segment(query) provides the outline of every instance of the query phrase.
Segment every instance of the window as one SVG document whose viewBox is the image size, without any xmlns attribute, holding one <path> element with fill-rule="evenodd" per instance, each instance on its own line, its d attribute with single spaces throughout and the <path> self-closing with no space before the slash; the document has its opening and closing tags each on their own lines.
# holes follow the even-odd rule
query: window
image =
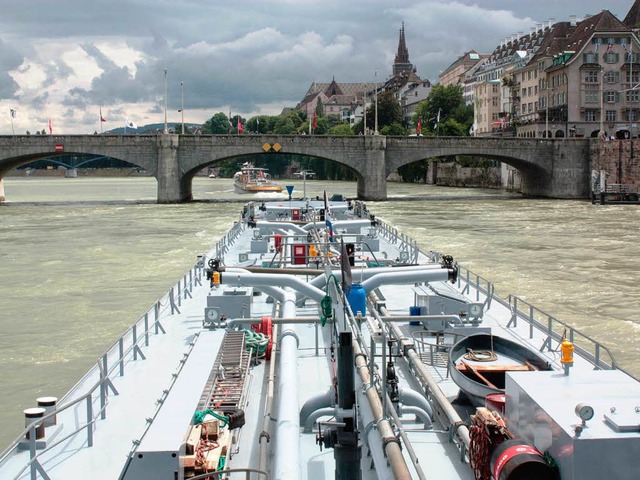
<svg viewBox="0 0 640 480">
<path fill-rule="evenodd" d="M 616 120 L 616 115 L 618 113 L 614 110 L 606 110 L 606 114 L 605 118 L 607 122 L 615 122 Z"/>
<path fill-rule="evenodd" d="M 632 70 L 634 71 L 627 71 L 625 75 L 626 83 L 630 83 L 634 84 L 631 86 L 634 86 L 638 83 L 640 83 L 640 72 L 636 70 Z"/>
<path fill-rule="evenodd" d="M 528 109 L 529 113 L 532 113 L 533 111 L 533 103 L 528 103 Z"/>
<path fill-rule="evenodd" d="M 614 64 L 614 63 L 618 63 L 619 59 L 619 54 L 612 52 L 608 52 L 604 54 L 604 59 L 605 63 Z"/>
<path fill-rule="evenodd" d="M 619 72 L 611 71 L 609 71 L 605 73 L 604 78 L 605 83 L 610 83 L 608 84 L 616 83 L 618 82 L 619 74 Z"/>
<path fill-rule="evenodd" d="M 585 110 L 585 121 L 588 122 L 595 122 L 596 120 L 596 111 L 594 110 Z"/>
<path fill-rule="evenodd" d="M 599 83 L 598 72 L 596 71 L 586 71 L 584 79 L 585 83 Z"/>
<path fill-rule="evenodd" d="M 598 56 L 598 55 L 599 54 L 591 52 L 593 53 L 587 53 L 583 54 L 583 62 L 586 63 L 599 63 Z"/>
<path fill-rule="evenodd" d="M 640 101 L 640 91 L 638 90 L 630 90 L 624 93 L 626 93 L 626 101 L 629 102 L 636 102 Z"/>
<path fill-rule="evenodd" d="M 522 107 L 522 113 L 525 114 L 527 113 L 527 104 L 523 104 Z"/>
<path fill-rule="evenodd" d="M 638 111 L 636 110 L 628 110 L 626 116 L 626 120 L 629 121 L 637 121 L 638 119 Z"/>
<path fill-rule="evenodd" d="M 594 89 L 595 90 L 586 90 L 585 93 L 585 103 L 598 103 L 599 101 L 599 91 Z"/>
<path fill-rule="evenodd" d="M 604 94 L 604 101 L 608 103 L 616 103 L 616 98 L 617 96 L 615 91 L 606 91 Z"/>
</svg>

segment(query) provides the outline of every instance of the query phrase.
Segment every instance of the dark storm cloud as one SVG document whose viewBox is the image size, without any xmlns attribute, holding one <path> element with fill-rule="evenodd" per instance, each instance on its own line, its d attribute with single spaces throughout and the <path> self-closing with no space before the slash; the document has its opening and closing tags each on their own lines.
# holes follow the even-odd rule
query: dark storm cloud
<svg viewBox="0 0 640 480">
<path fill-rule="evenodd" d="M 588 0 L 517 2 L 510 0 L 443 1 L 427 0 L 327 0 L 320 2 L 297 0 L 254 0 L 229 2 L 205 0 L 91 0 L 30 0 L 27 9 L 23 0 L 4 0 L 0 29 L 0 100 L 14 98 L 20 88 L 8 73 L 19 69 L 23 75 L 44 71 L 43 90 L 57 79 L 73 78 L 73 67 L 60 58 L 47 58 L 32 45 L 45 41 L 57 45 L 67 41 L 70 46 L 81 46 L 93 67 L 91 80 L 71 87 L 61 96 L 66 118 L 75 113 L 79 123 L 95 122 L 95 113 L 87 114 L 81 110 L 97 105 L 109 106 L 111 111 L 125 113 L 137 104 L 153 117 L 164 110 L 164 69 L 168 68 L 167 83 L 169 110 L 174 111 L 181 107 L 181 80 L 184 80 L 185 110 L 200 109 L 214 113 L 224 108 L 243 114 L 254 113 L 267 106 L 275 113 L 283 107 L 296 105 L 313 81 L 329 82 L 334 75 L 338 82 L 373 82 L 375 69 L 381 82 L 390 74 L 398 40 L 398 31 L 404 20 L 410 57 L 421 77 L 436 81 L 439 73 L 470 48 L 487 54 L 504 38 L 553 18 L 559 21 L 597 13 L 605 7 L 623 19 L 634 0 Z M 118 58 L 117 49 L 124 45 L 138 56 Z M 27 103 L 45 101 L 42 91 L 38 99 L 23 99 Z M 31 62 L 39 64 L 39 69 L 31 68 Z"/>
</svg>

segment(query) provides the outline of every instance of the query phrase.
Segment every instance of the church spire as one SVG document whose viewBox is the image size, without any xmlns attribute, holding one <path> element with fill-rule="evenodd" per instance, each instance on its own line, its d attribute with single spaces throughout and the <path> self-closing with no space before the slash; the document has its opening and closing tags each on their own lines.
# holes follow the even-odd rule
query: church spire
<svg viewBox="0 0 640 480">
<path fill-rule="evenodd" d="M 395 61 L 393 67 L 393 74 L 396 75 L 402 72 L 412 71 L 414 66 L 410 63 L 408 50 L 406 45 L 405 34 L 404 22 L 403 22 L 400 30 L 399 37 L 398 49 L 395 57 Z"/>
</svg>

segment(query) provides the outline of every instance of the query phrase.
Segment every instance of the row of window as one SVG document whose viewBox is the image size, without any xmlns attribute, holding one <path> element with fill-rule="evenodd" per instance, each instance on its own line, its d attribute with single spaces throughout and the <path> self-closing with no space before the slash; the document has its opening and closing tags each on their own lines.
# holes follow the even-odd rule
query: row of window
<svg viewBox="0 0 640 480">
<path fill-rule="evenodd" d="M 626 62 L 637 63 L 640 61 L 640 55 L 637 53 L 626 52 L 622 57 L 620 54 L 615 52 L 603 52 L 602 55 L 603 61 L 608 64 L 615 64 L 620 63 L 621 58 Z M 596 52 L 589 52 L 583 54 L 583 63 L 599 64 L 599 57 L 600 53 Z"/>
</svg>

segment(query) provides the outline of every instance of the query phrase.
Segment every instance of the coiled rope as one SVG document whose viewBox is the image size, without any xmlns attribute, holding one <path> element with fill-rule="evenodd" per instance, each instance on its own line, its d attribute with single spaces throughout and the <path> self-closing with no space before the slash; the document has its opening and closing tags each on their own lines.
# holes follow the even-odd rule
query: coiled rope
<svg viewBox="0 0 640 480">
<path fill-rule="evenodd" d="M 252 330 L 243 329 L 242 331 L 245 335 L 245 344 L 247 350 L 255 353 L 257 357 L 263 357 L 266 353 L 269 340 L 268 336 L 262 333 L 251 331 Z"/>
</svg>

